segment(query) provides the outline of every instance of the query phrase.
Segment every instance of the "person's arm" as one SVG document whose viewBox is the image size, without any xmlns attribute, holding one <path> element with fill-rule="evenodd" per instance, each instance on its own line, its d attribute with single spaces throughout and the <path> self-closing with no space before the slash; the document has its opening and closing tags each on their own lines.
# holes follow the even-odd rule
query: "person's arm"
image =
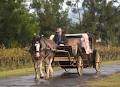
<svg viewBox="0 0 120 87">
<path fill-rule="evenodd" d="M 57 34 L 56 33 L 53 39 L 53 40 L 57 45 L 58 43 L 57 38 Z"/>
</svg>

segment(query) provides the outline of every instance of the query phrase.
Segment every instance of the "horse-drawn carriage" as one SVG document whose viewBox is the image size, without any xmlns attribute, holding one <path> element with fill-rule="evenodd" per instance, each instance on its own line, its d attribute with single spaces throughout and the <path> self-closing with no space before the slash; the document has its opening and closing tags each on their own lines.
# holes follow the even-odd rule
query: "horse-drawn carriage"
<svg viewBox="0 0 120 87">
<path fill-rule="evenodd" d="M 46 70 L 45 76 L 47 80 L 48 79 L 52 76 L 53 76 L 53 70 L 51 65 L 53 61 L 55 62 L 59 62 L 60 66 L 64 69 L 71 68 L 76 68 L 80 76 L 81 75 L 82 75 L 83 68 L 86 68 L 92 66 L 96 69 L 97 73 L 98 72 L 100 68 L 100 62 L 101 64 L 100 57 L 97 51 L 93 46 L 94 46 L 93 42 L 94 42 L 93 36 L 89 36 L 85 33 L 81 34 L 66 34 L 67 42 L 66 40 L 66 45 L 61 45 L 57 46 L 55 42 L 52 40 L 46 38 L 42 36 L 38 37 L 38 36 L 33 38 L 32 45 L 29 51 L 32 57 L 33 63 L 34 63 L 35 73 L 35 78 L 38 79 L 40 78 L 38 77 L 43 77 L 44 75 L 42 68 L 43 62 L 47 67 L 45 68 Z M 82 41 L 81 40 L 85 41 L 85 39 L 83 39 L 87 37 L 87 40 L 86 40 L 88 43 L 81 44 Z M 81 47 L 83 46 L 80 45 L 84 45 L 87 44 L 86 48 L 90 48 L 87 50 Z"/>
<path fill-rule="evenodd" d="M 81 48 L 80 45 L 77 45 L 77 42 L 79 42 L 82 36 L 82 34 L 67 34 L 65 35 L 68 41 L 71 41 L 69 42 L 73 44 L 69 44 L 60 46 L 57 47 L 57 50 L 54 57 L 54 62 L 59 62 L 60 67 L 66 70 L 66 69 L 71 68 L 76 68 L 78 72 L 79 75 L 82 75 L 83 71 L 83 68 L 91 67 L 91 66 L 98 72 L 100 69 L 100 65 L 101 63 L 99 54 L 95 48 L 92 46 L 94 46 L 93 42 L 94 44 L 94 38 L 91 36 L 89 36 L 89 38 L 90 42 L 89 40 L 90 47 L 92 50 L 91 56 L 92 62 L 89 61 L 91 60 L 89 60 L 87 55 L 84 49 Z"/>
</svg>

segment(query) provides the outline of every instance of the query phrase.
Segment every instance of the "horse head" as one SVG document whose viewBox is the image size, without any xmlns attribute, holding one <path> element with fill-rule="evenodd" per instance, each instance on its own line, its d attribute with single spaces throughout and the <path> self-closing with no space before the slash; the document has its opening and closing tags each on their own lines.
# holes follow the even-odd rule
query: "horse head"
<svg viewBox="0 0 120 87">
<path fill-rule="evenodd" d="M 35 57 L 40 57 L 40 52 L 39 54 L 41 46 L 40 41 L 40 37 L 37 36 L 33 38 L 32 45 L 32 52 Z"/>
</svg>

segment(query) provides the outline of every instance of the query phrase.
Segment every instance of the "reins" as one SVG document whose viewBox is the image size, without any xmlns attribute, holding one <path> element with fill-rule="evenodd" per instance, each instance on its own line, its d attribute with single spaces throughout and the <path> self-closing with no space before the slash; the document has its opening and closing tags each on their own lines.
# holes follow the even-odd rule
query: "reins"
<svg viewBox="0 0 120 87">
<path fill-rule="evenodd" d="M 47 44 L 46 40 L 42 37 L 43 38 L 41 38 L 44 43 L 46 47 L 39 50 L 42 51 L 49 51 L 47 50 L 53 51 L 51 47 Z M 42 44 L 41 43 L 41 45 L 42 45 Z"/>
</svg>

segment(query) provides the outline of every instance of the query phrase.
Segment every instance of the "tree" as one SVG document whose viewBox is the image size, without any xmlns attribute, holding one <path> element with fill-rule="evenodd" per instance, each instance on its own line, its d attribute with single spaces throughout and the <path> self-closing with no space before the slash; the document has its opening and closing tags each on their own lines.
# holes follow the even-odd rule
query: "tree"
<svg viewBox="0 0 120 87">
<path fill-rule="evenodd" d="M 87 30 L 88 32 L 92 32 L 96 34 L 98 37 L 102 38 L 102 40 L 107 42 L 108 43 L 118 43 L 118 36 L 115 34 L 119 31 L 118 27 L 120 22 L 120 20 L 117 19 L 120 17 L 119 14 L 120 14 L 119 7 L 118 9 L 115 5 L 114 7 L 114 3 L 115 2 L 111 1 L 107 3 L 106 0 L 84 0 L 83 4 L 84 12 L 82 23 L 82 28 L 83 30 Z"/>
<path fill-rule="evenodd" d="M 2 43 L 7 47 L 14 47 L 20 45 L 24 45 L 28 43 L 28 41 L 30 41 L 31 36 L 36 30 L 36 25 L 37 25 L 32 17 L 28 12 L 28 11 L 25 7 L 23 3 L 25 3 L 24 0 L 0 0 L 0 43 Z M 30 28 L 35 28 L 33 29 Z"/>
<path fill-rule="evenodd" d="M 34 0 L 31 2 L 33 2 L 31 6 L 32 6 L 33 9 L 35 9 L 35 12 L 37 15 L 39 26 L 40 33 L 46 35 L 44 36 L 48 36 L 52 34 L 51 33 L 55 32 L 55 31 L 57 27 L 61 27 L 65 29 L 66 29 L 69 23 L 68 14 L 67 14 L 68 12 L 67 11 L 63 11 L 62 9 L 62 5 L 64 1 L 65 0 Z"/>
</svg>

